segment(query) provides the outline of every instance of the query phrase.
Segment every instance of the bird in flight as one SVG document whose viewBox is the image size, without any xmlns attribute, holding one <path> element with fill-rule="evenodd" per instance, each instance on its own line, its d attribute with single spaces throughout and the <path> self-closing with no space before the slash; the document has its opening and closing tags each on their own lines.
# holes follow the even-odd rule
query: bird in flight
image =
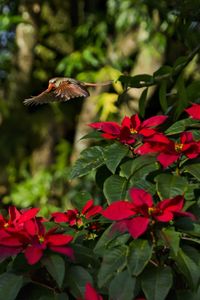
<svg viewBox="0 0 200 300">
<path fill-rule="evenodd" d="M 57 77 L 49 80 L 48 88 L 44 91 L 38 95 L 24 100 L 24 104 L 27 105 L 34 105 L 52 102 L 64 102 L 69 100 L 73 98 L 83 97 L 87 97 L 90 95 L 88 89 L 88 87 L 93 87 L 100 86 L 109 85 L 114 81 L 109 81 L 101 83 L 89 83 L 76 80 L 76 79 L 64 77 Z"/>
</svg>

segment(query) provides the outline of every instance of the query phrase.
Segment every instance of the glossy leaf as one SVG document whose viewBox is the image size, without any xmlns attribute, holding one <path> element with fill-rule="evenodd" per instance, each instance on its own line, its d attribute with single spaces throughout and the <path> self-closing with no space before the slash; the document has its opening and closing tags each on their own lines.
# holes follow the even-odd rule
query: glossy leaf
<svg viewBox="0 0 200 300">
<path fill-rule="evenodd" d="M 125 145 L 118 143 L 114 143 L 108 146 L 104 149 L 104 153 L 105 163 L 109 170 L 114 174 L 116 170 L 116 169 L 123 158 L 129 153 L 129 149 Z"/>
<path fill-rule="evenodd" d="M 79 299 L 84 297 L 85 287 L 86 283 L 90 282 L 93 286 L 93 281 L 92 277 L 88 271 L 81 266 L 72 266 L 68 271 L 67 283 L 70 289 L 70 291 L 74 297 Z"/>
<path fill-rule="evenodd" d="M 166 112 L 168 108 L 167 97 L 166 95 L 167 91 L 167 81 L 165 80 L 163 80 L 160 85 L 159 92 L 159 99 L 161 107 L 164 112 Z"/>
<path fill-rule="evenodd" d="M 127 194 L 128 188 L 128 182 L 125 177 L 121 177 L 118 175 L 113 175 L 109 177 L 105 180 L 103 191 L 108 203 L 111 203 L 115 201 L 125 199 Z"/>
<path fill-rule="evenodd" d="M 143 271 L 145 267 L 148 263 L 152 255 L 153 248 L 147 240 L 138 239 L 133 241 L 129 244 L 129 255 L 127 259 L 128 260 L 128 264 L 127 266 L 130 273 L 131 274 L 135 276 L 137 276 Z"/>
<path fill-rule="evenodd" d="M 77 160 L 72 168 L 69 178 L 72 179 L 78 177 L 80 177 L 89 173 L 99 167 L 105 163 L 104 158 L 104 153 L 103 148 L 98 146 L 94 146 L 84 150 L 81 154 L 79 159 Z"/>
<path fill-rule="evenodd" d="M 172 198 L 178 195 L 183 195 L 186 190 L 187 190 L 188 186 L 188 182 L 186 178 L 180 176 L 168 174 L 160 174 L 155 178 L 156 184 L 156 189 L 159 196 L 161 200 L 163 199 L 167 199 Z"/>
<path fill-rule="evenodd" d="M 14 274 L 10 273 L 4 273 L 0 275 L 0 298 L 2 299 L 11 300 L 15 300 L 23 284 L 23 278 L 22 276 L 18 276 Z"/>
<path fill-rule="evenodd" d="M 200 125 L 199 121 L 188 118 L 186 119 L 184 119 L 176 122 L 168 128 L 165 132 L 165 134 L 170 135 L 171 135 L 175 134 L 180 133 L 186 130 L 186 128 L 191 127 L 197 127 L 197 129 Z"/>
<path fill-rule="evenodd" d="M 177 255 L 179 248 L 181 234 L 178 232 L 173 229 L 175 228 L 163 228 L 160 234 L 162 239 L 163 239 L 167 247 L 171 247 L 170 248 L 174 255 Z"/>
<path fill-rule="evenodd" d="M 146 74 L 140 74 L 142 75 L 138 75 L 131 77 L 132 76 L 127 76 L 121 75 L 118 80 L 127 86 L 135 88 L 139 88 L 151 85 L 155 84 L 154 83 L 154 81 L 153 76 Z"/>
<path fill-rule="evenodd" d="M 136 279 L 129 274 L 127 270 L 124 271 L 119 273 L 114 277 L 110 283 L 109 288 L 109 295 L 110 299 L 125 300 L 132 300 L 134 296 L 134 289 L 136 281 Z"/>
<path fill-rule="evenodd" d="M 189 166 L 189 164 L 184 167 L 182 171 L 190 174 L 196 178 L 196 179 L 200 181 L 200 163 L 195 163 L 197 164 L 190 164 Z"/>
<path fill-rule="evenodd" d="M 145 295 L 147 300 L 164 300 L 166 297 L 171 287 L 173 282 L 171 269 L 168 267 L 153 267 L 146 269 L 142 275 L 142 282 L 141 280 L 142 289 Z"/>
<path fill-rule="evenodd" d="M 110 225 L 103 233 L 98 240 L 94 248 L 94 253 L 99 255 L 102 256 L 103 256 L 105 250 L 107 250 L 118 246 L 123 245 L 127 242 L 130 237 L 130 234 L 126 233 L 125 234 L 121 234 L 117 231 L 113 231 L 112 229 L 112 225 Z"/>
<path fill-rule="evenodd" d="M 145 88 L 141 94 L 140 98 L 139 99 L 139 104 L 138 102 L 139 106 L 139 115 L 142 117 L 144 117 L 145 113 L 146 102 L 148 90 L 148 88 Z"/>
<path fill-rule="evenodd" d="M 159 166 L 156 161 L 156 158 L 152 156 L 144 155 L 146 156 L 141 156 L 135 159 L 129 160 L 120 166 L 121 171 L 120 174 L 120 175 L 125 177 L 128 179 L 132 176 L 134 176 L 137 171 L 140 171 L 140 176 L 144 176 L 148 174 L 148 173 L 147 169 L 148 165 L 154 165 L 153 170 L 154 168 L 154 170 L 159 168 Z M 150 172 L 152 169 L 152 167 L 150 167 Z"/>
<path fill-rule="evenodd" d="M 187 255 L 186 254 L 182 249 L 179 249 L 179 250 L 176 256 L 173 256 L 174 260 L 176 261 L 179 271 L 184 275 L 187 282 L 190 286 L 192 289 L 196 289 L 198 283 L 200 278 L 199 265 L 200 264 L 196 264 L 194 260 Z"/>
<path fill-rule="evenodd" d="M 126 264 L 127 260 L 126 261 L 128 248 L 124 245 L 117 247 L 108 251 L 107 250 L 104 256 L 103 255 L 103 259 L 98 275 L 98 284 L 99 288 L 101 288 L 106 285 L 107 282 L 114 276 L 117 271 L 118 273 L 120 269 L 121 271 Z"/>
<path fill-rule="evenodd" d="M 42 263 L 43 263 L 47 270 L 55 280 L 59 287 L 63 286 L 62 285 L 65 273 L 65 262 L 63 258 L 60 255 L 52 254 L 51 255 L 47 255 L 49 256 L 42 259 Z"/>
</svg>

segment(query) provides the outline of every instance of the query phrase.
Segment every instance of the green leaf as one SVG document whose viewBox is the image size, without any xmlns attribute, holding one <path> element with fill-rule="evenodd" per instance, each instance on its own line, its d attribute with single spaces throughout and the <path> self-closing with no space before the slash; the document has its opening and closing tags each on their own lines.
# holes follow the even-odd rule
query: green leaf
<svg viewBox="0 0 200 300">
<path fill-rule="evenodd" d="M 117 247 L 108 251 L 107 250 L 104 256 L 103 255 L 103 259 L 98 275 L 98 284 L 99 288 L 101 288 L 106 285 L 107 282 L 114 276 L 115 276 L 116 272 L 118 272 L 123 269 L 123 268 L 126 264 L 127 253 L 128 249 L 127 246 L 123 245 L 118 247 Z"/>
<path fill-rule="evenodd" d="M 186 191 L 188 188 L 188 182 L 186 178 L 180 176 L 168 174 L 160 174 L 155 178 L 156 184 L 156 189 L 159 196 L 161 200 L 164 199 L 172 198 L 178 195 L 183 195 Z"/>
<path fill-rule="evenodd" d="M 142 275 L 142 282 L 141 280 L 142 289 L 147 299 L 148 300 L 164 300 L 166 297 L 169 291 L 172 286 L 173 280 L 171 269 L 168 267 L 153 267 L 152 265 L 150 269 L 150 267 L 146 269 Z"/>
<path fill-rule="evenodd" d="M 195 177 L 196 179 L 200 181 L 200 163 L 196 163 L 194 164 L 186 165 L 182 170 L 183 172 L 188 173 Z"/>
<path fill-rule="evenodd" d="M 129 255 L 127 259 L 128 262 L 127 266 L 129 271 L 132 275 L 137 276 L 143 271 L 145 267 L 148 263 L 152 255 L 153 248 L 152 247 L 147 240 L 138 239 L 133 241 L 129 244 Z"/>
<path fill-rule="evenodd" d="M 68 283 L 70 291 L 75 298 L 77 299 L 82 298 L 80 299 L 84 298 L 85 287 L 86 283 L 90 282 L 93 286 L 93 281 L 92 277 L 88 271 L 82 267 L 80 266 L 73 266 L 69 268 L 68 273 Z"/>
<path fill-rule="evenodd" d="M 186 290 L 180 289 L 182 290 L 176 290 L 176 292 L 177 300 L 199 300 L 200 298 L 200 287 L 197 292 L 193 292 L 190 290 Z"/>
<path fill-rule="evenodd" d="M 94 254 L 93 250 L 87 247 L 77 243 L 76 243 L 72 244 L 72 246 L 73 250 L 74 248 L 75 254 L 76 263 L 87 267 L 89 265 L 96 267 L 100 264 L 99 263 L 98 259 Z"/>
<path fill-rule="evenodd" d="M 166 112 L 168 108 L 167 97 L 166 98 L 167 88 L 167 81 L 165 80 L 163 80 L 160 85 L 159 92 L 159 99 L 161 107 L 164 112 Z"/>
<path fill-rule="evenodd" d="M 42 263 L 43 263 L 47 270 L 55 280 L 59 287 L 63 286 L 62 285 L 65 273 L 65 263 L 64 259 L 60 256 L 56 254 L 50 254 L 52 255 L 47 255 L 49 256 L 42 259 Z"/>
<path fill-rule="evenodd" d="M 145 88 L 141 94 L 139 101 L 139 113 L 141 117 L 144 117 L 145 113 L 146 102 L 148 90 L 148 88 Z"/>
<path fill-rule="evenodd" d="M 127 194 L 128 184 L 128 183 L 126 179 L 127 178 L 121 177 L 118 175 L 112 175 L 105 180 L 104 185 L 103 192 L 109 204 L 115 201 L 125 199 Z"/>
<path fill-rule="evenodd" d="M 61 294 L 56 294 L 55 296 L 55 300 L 68 300 L 69 299 L 68 294 L 64 293 L 59 293 Z"/>
<path fill-rule="evenodd" d="M 175 256 L 176 255 L 177 255 L 179 248 L 181 234 L 180 233 L 175 231 L 174 228 L 163 228 L 160 233 L 161 237 L 164 241 L 167 247 L 171 247 L 170 248 Z"/>
<path fill-rule="evenodd" d="M 177 105 L 175 113 L 176 118 L 178 118 L 185 108 L 187 107 L 188 103 L 187 94 L 184 81 L 183 75 L 181 74 L 178 79 L 176 84 L 177 86 L 178 93 L 179 99 L 177 101 Z"/>
<path fill-rule="evenodd" d="M 104 151 L 104 155 L 105 163 L 109 170 L 114 174 L 116 170 L 116 169 L 123 158 L 129 153 L 129 149 L 125 146 L 123 144 L 117 143 L 113 143 L 105 148 Z"/>
<path fill-rule="evenodd" d="M 125 300 L 132 300 L 134 296 L 134 291 L 136 280 L 135 278 L 131 277 L 127 270 L 121 272 L 114 277 L 109 286 L 109 295 L 110 299 Z"/>
<path fill-rule="evenodd" d="M 154 72 L 153 76 L 156 80 L 157 78 L 155 77 L 159 77 L 164 75 L 169 76 L 172 72 L 172 67 L 165 65 L 163 66 L 162 66 L 155 72 Z"/>
<path fill-rule="evenodd" d="M 176 122 L 165 131 L 165 134 L 169 135 L 173 135 L 179 133 L 180 133 L 186 130 L 187 127 L 198 127 L 200 126 L 200 122 L 198 120 L 194 120 L 189 118 L 185 119 L 184 119 Z"/>
<path fill-rule="evenodd" d="M 104 158 L 104 152 L 103 148 L 98 146 L 94 146 L 84 150 L 81 154 L 79 159 L 77 160 L 72 168 L 69 178 L 72 179 L 78 177 L 80 177 L 89 173 L 99 167 L 105 163 Z"/>
<path fill-rule="evenodd" d="M 128 180 L 132 176 L 138 177 L 138 172 L 136 175 L 136 172 L 140 171 L 139 176 L 141 176 L 144 178 L 148 173 L 147 169 L 148 165 L 153 165 L 154 166 L 153 169 L 155 170 L 159 168 L 159 166 L 157 162 L 156 163 L 156 158 L 152 156 L 144 155 L 146 156 L 141 156 L 135 159 L 128 160 L 127 162 L 123 163 L 120 167 L 121 170 L 120 175 L 127 178 Z M 152 166 L 150 167 L 150 171 L 152 171 Z M 140 178 L 141 180 L 141 177 Z"/>
<path fill-rule="evenodd" d="M 127 242 L 130 237 L 130 234 L 126 233 L 125 234 L 121 234 L 117 231 L 114 231 L 113 233 L 112 226 L 111 224 L 104 232 L 100 237 L 96 244 L 94 249 L 94 253 L 98 255 L 103 256 L 105 250 L 107 250 L 118 246 L 123 245 Z"/>
<path fill-rule="evenodd" d="M 0 275 L 0 299 L 13 300 L 15 300 L 17 296 L 17 295 L 21 288 L 23 284 L 23 278 L 22 276 L 18 276 L 14 274 L 10 273 L 4 273 Z"/>
<path fill-rule="evenodd" d="M 127 76 L 121 75 L 118 80 L 119 81 L 127 86 L 135 88 L 139 88 L 152 85 L 154 84 L 154 80 L 153 76 L 146 74 L 142 74 L 131 77 L 132 76 Z"/>
<path fill-rule="evenodd" d="M 194 262 L 194 260 L 184 253 L 182 249 L 179 249 L 179 250 L 176 256 L 173 256 L 173 257 L 177 264 L 179 270 L 185 277 L 188 283 L 192 289 L 196 289 L 197 286 L 200 278 L 199 265 Z"/>
</svg>

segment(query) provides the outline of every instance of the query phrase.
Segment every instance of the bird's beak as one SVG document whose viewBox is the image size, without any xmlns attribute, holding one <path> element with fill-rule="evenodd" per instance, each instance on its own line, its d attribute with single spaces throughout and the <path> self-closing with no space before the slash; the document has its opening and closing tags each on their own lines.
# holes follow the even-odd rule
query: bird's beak
<svg viewBox="0 0 200 300">
<path fill-rule="evenodd" d="M 56 86 L 52 83 L 49 83 L 47 90 L 49 92 Z"/>
</svg>

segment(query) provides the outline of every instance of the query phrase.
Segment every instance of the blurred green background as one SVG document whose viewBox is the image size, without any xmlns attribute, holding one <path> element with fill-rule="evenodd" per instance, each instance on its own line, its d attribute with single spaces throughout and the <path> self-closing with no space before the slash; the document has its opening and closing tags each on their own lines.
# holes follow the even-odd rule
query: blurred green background
<svg viewBox="0 0 200 300">
<path fill-rule="evenodd" d="M 122 85 L 118 82 L 109 87 L 90 89 L 91 97 L 85 100 L 79 99 L 59 104 L 55 103 L 36 107 L 25 107 L 22 100 L 36 94 L 47 88 L 49 78 L 60 76 L 70 77 L 89 82 L 99 82 L 112 79 L 116 80 L 121 75 L 152 74 L 163 65 L 172 65 L 181 57 L 190 53 L 200 45 L 200 0 L 187 1 L 183 0 L 156 1 L 152 0 L 50 0 L 46 1 L 32 0 L 14 0 L 4 1 L 0 0 L 0 153 L 0 190 L 1 208 L 13 203 L 19 207 L 41 206 L 43 214 L 62 208 L 67 208 L 70 204 L 70 200 L 81 197 L 87 197 L 88 192 L 97 198 L 101 196 L 101 191 L 93 183 L 94 173 L 83 179 L 71 182 L 67 179 L 70 168 L 82 150 L 89 146 L 91 140 L 80 140 L 82 136 L 86 135 L 90 130 L 87 124 L 99 120 L 120 120 L 125 114 L 129 116 L 138 110 L 138 100 L 141 94 L 142 89 L 131 89 L 124 93 Z M 196 55 L 184 69 L 184 80 L 188 86 L 192 81 L 191 94 L 191 100 L 200 99 L 199 68 L 199 60 Z M 160 111 L 158 90 L 154 85 L 148 94 L 148 103 L 145 116 L 148 117 Z"/>
</svg>

